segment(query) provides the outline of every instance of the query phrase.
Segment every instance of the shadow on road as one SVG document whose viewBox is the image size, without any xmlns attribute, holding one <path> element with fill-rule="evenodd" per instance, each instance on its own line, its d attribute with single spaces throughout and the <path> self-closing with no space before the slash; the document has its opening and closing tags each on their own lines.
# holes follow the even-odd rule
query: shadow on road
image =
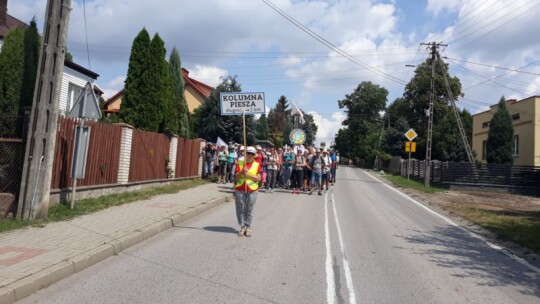
<svg viewBox="0 0 540 304">
<path fill-rule="evenodd" d="M 409 236 L 396 236 L 404 239 L 408 242 L 419 245 L 413 253 L 425 255 L 427 259 L 441 267 L 455 269 L 452 275 L 459 278 L 467 278 L 481 286 L 514 286 L 523 294 L 540 297 L 540 275 L 522 265 L 499 252 L 487 246 L 484 242 L 472 237 L 469 233 L 457 227 L 449 226 L 446 227 L 439 227 L 430 232 L 410 231 Z"/>
<path fill-rule="evenodd" d="M 215 232 L 224 233 L 228 233 L 237 234 L 238 230 L 234 228 L 225 226 L 210 226 L 200 227 L 180 226 L 174 226 L 174 228 L 191 229 L 205 231 Z"/>
</svg>

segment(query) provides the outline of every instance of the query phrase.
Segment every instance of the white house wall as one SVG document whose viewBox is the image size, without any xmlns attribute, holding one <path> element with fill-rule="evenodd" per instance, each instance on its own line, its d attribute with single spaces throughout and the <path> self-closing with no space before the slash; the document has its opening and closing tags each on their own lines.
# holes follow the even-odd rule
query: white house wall
<svg viewBox="0 0 540 304">
<path fill-rule="evenodd" d="M 68 98 L 68 89 L 70 82 L 82 88 L 84 88 L 87 82 L 92 82 L 93 80 L 92 78 L 74 70 L 64 65 L 64 70 L 62 80 L 62 84 L 61 88 L 60 97 L 59 109 L 61 114 L 67 115 L 70 109 L 66 109 Z"/>
</svg>

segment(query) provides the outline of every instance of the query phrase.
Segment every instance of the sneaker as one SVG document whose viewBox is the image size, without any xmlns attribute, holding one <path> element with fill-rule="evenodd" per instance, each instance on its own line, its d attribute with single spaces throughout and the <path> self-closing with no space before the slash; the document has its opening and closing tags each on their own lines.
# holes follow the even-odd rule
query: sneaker
<svg viewBox="0 0 540 304">
<path fill-rule="evenodd" d="M 312 195 L 313 191 L 314 190 L 310 190 L 309 195 Z"/>
<path fill-rule="evenodd" d="M 321 191 L 320 191 L 318 191 L 318 195 L 320 195 L 321 197 L 322 193 Z"/>
</svg>

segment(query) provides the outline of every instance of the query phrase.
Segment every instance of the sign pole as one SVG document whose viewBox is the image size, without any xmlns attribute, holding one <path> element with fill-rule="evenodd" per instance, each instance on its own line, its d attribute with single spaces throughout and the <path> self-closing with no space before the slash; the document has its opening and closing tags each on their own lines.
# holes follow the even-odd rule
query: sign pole
<svg viewBox="0 0 540 304">
<path fill-rule="evenodd" d="M 245 114 L 245 110 L 242 110 L 243 122 L 243 131 L 244 149 L 244 165 L 243 169 L 246 168 L 247 164 L 247 142 L 246 129 Z M 245 187 L 244 192 L 247 192 L 247 181 L 245 177 L 244 178 L 244 185 Z"/>
<path fill-rule="evenodd" d="M 409 149 L 409 156 L 407 168 L 407 177 L 409 181 L 410 170 L 411 156 L 411 152 Z"/>
</svg>

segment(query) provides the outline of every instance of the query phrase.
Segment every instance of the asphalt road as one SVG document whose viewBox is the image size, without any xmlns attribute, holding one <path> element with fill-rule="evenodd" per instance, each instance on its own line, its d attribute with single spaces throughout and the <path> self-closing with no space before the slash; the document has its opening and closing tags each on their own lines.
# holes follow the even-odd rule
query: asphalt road
<svg viewBox="0 0 540 304">
<path fill-rule="evenodd" d="M 274 193 L 260 193 L 255 210 L 253 238 L 238 237 L 233 202 L 224 204 L 121 253 L 62 281 L 25 299 L 21 303 L 305 303 L 540 303 L 540 275 L 524 265 L 494 249 L 467 231 L 398 193 L 360 169 L 343 167 L 338 170 L 338 181 L 333 188 L 322 196 L 302 194 L 297 196 L 279 189 Z"/>
</svg>

